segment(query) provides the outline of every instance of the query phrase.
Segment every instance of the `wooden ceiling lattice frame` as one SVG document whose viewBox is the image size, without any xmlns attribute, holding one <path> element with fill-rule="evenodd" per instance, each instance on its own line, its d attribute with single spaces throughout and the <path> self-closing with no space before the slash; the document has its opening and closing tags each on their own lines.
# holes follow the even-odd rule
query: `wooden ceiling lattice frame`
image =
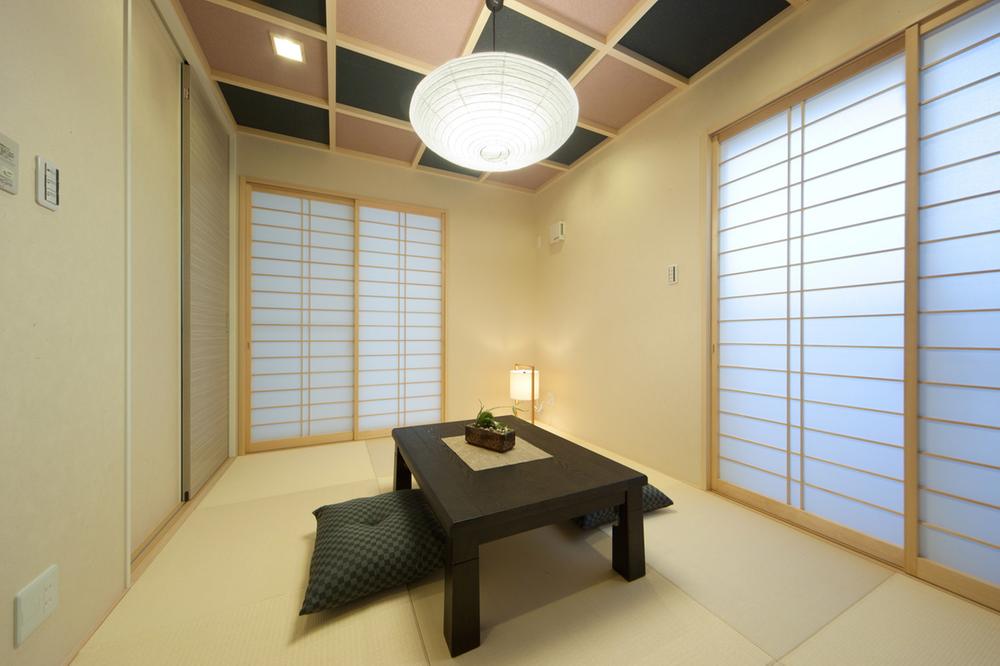
<svg viewBox="0 0 1000 666">
<path fill-rule="evenodd" d="M 250 0 L 203 0 L 210 3 L 326 43 L 328 99 L 212 68 L 179 1 L 170 0 L 203 68 L 213 82 L 233 85 L 325 110 L 329 116 L 329 145 L 269 131 L 240 125 L 223 99 L 222 103 L 238 132 L 303 147 L 357 157 L 452 178 L 529 192 L 542 191 L 614 142 L 619 137 L 723 64 L 809 0 L 786 0 L 789 6 L 731 47 L 707 66 L 688 78 L 618 44 L 658 0 L 638 0 L 606 35 L 600 35 L 574 25 L 531 0 L 505 0 L 505 10 L 513 11 L 591 48 L 592 52 L 568 78 L 574 88 L 606 58 L 612 58 L 671 87 L 666 93 L 620 127 L 611 127 L 581 116 L 577 126 L 606 138 L 569 165 L 543 159 L 539 164 L 555 172 L 551 178 L 534 190 L 490 180 L 491 172 L 473 176 L 442 170 L 420 164 L 427 146 L 421 142 L 412 159 L 407 161 L 337 146 L 336 135 L 336 116 L 342 115 L 413 132 L 411 124 L 404 120 L 336 102 L 337 49 L 342 48 L 423 75 L 435 69 L 434 65 L 337 31 L 337 0 L 325 0 L 326 27 Z M 490 11 L 483 6 L 465 40 L 461 55 L 472 53 L 490 18 Z"/>
</svg>

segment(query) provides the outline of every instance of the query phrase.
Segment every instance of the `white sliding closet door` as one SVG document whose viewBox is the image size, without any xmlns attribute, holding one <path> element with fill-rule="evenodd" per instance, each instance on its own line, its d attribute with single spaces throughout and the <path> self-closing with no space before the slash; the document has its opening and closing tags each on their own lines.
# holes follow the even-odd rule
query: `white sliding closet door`
<svg viewBox="0 0 1000 666">
<path fill-rule="evenodd" d="M 920 556 L 1000 586 L 1000 3 L 994 2 L 924 36 L 921 46 L 920 191 L 920 525 Z"/>
<path fill-rule="evenodd" d="M 442 302 L 442 219 L 440 215 L 428 215 L 361 204 L 359 208 L 358 297 L 358 431 L 360 437 L 377 436 L 397 426 L 441 421 L 442 415 Z"/>
<path fill-rule="evenodd" d="M 250 324 L 249 451 L 290 445 L 349 439 L 353 437 L 354 361 L 354 207 L 352 202 L 255 189 L 250 196 Z"/>
<path fill-rule="evenodd" d="M 134 44 L 129 86 L 133 123 L 131 150 L 133 170 L 132 187 L 132 377 L 131 543 L 133 558 L 139 554 L 181 504 L 181 72 L 182 58 L 150 0 L 139 0 L 133 4 L 132 37 Z"/>
</svg>

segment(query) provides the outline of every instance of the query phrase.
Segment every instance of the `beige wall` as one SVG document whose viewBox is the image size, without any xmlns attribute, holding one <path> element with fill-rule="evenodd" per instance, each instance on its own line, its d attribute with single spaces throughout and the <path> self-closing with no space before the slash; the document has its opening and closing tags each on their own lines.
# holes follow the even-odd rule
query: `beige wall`
<svg viewBox="0 0 1000 666">
<path fill-rule="evenodd" d="M 180 56 L 150 0 L 134 0 L 132 60 L 131 67 L 133 197 L 132 248 L 132 339 L 132 517 L 131 546 L 133 552 L 145 543 L 180 504 L 180 285 L 181 179 Z"/>
<path fill-rule="evenodd" d="M 532 196 L 512 190 L 428 174 L 376 162 L 241 135 L 238 145 L 238 169 L 241 176 L 264 178 L 307 187 L 323 188 L 351 195 L 366 196 L 447 209 L 446 262 L 446 414 L 449 419 L 473 416 L 481 399 L 490 404 L 509 404 L 506 374 L 513 362 L 530 357 L 533 352 L 533 293 L 537 283 L 533 278 L 535 237 L 531 223 Z"/>
<path fill-rule="evenodd" d="M 947 3 L 937 0 L 812 0 L 753 46 L 657 112 L 598 155 L 536 197 L 538 233 L 557 220 L 567 221 L 567 241 L 555 250 L 546 245 L 538 252 L 537 330 L 543 395 L 554 393 L 556 403 L 541 416 L 545 422 L 697 485 L 705 484 L 708 434 L 709 302 L 709 134 L 855 54 L 898 32 L 921 16 Z M 667 286 L 666 266 L 679 264 L 680 285 Z"/>
<path fill-rule="evenodd" d="M 0 130 L 20 143 L 20 192 L 15 196 L 0 191 L 0 490 L 0 664 L 58 664 L 64 661 L 110 608 L 124 588 L 125 560 L 124 457 L 124 316 L 123 0 L 91 0 L 86 3 L 30 0 L 2 0 L 0 11 L 7 60 L 0 70 Z M 54 562 L 60 569 L 58 610 L 15 652 L 13 645 L 13 599 L 17 591 Z M 41 153 L 61 167 L 63 207 L 54 214 L 34 204 L 34 155 Z"/>
</svg>

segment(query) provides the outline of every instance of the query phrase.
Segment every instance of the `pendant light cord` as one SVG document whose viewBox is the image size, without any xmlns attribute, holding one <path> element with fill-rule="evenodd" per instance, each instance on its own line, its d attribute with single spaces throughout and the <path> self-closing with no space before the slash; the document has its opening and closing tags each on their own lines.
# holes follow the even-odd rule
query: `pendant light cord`
<svg viewBox="0 0 1000 666">
<path fill-rule="evenodd" d="M 492 48 L 493 52 L 496 52 L 496 24 L 498 11 L 503 8 L 503 0 L 485 0 L 486 7 L 490 10 L 491 14 L 492 30 Z"/>
</svg>

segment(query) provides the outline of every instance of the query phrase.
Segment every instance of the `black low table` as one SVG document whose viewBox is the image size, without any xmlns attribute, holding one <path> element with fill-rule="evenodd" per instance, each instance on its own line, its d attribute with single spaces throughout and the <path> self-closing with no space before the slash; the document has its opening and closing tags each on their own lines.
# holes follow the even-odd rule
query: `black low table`
<svg viewBox="0 0 1000 666">
<path fill-rule="evenodd" d="M 448 537 L 445 566 L 444 632 L 452 657 L 480 646 L 479 567 L 479 545 L 610 506 L 618 506 L 618 523 L 613 529 L 612 568 L 629 582 L 645 575 L 642 509 L 642 487 L 647 481 L 646 476 L 522 420 L 504 416 L 500 420 L 515 428 L 517 436 L 552 456 L 548 458 L 477 471 L 473 470 L 441 440 L 464 434 L 465 421 L 394 429 L 392 434 L 396 445 L 394 489 L 410 489 L 414 475 Z"/>
</svg>

